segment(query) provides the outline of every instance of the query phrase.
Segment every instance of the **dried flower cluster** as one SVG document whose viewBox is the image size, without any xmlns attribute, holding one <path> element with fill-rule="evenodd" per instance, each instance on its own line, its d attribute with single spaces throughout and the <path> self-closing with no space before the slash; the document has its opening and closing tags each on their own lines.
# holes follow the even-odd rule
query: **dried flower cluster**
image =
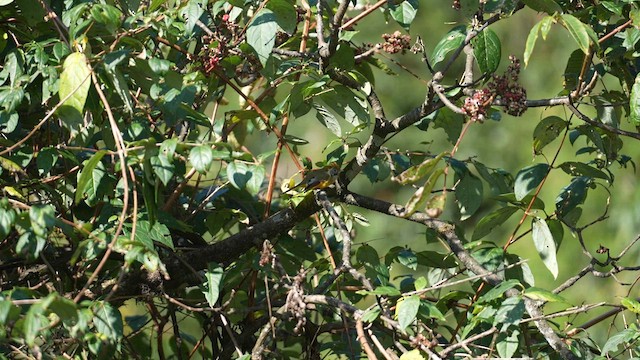
<svg viewBox="0 0 640 360">
<path fill-rule="evenodd" d="M 202 40 L 206 44 L 203 48 L 201 58 L 204 73 L 208 75 L 217 67 L 219 63 L 228 53 L 228 46 L 234 42 L 232 41 L 236 36 L 237 28 L 237 24 L 229 20 L 229 14 L 223 14 L 217 27 L 216 25 L 213 35 L 204 35 Z"/>
<path fill-rule="evenodd" d="M 400 31 L 396 31 L 392 34 L 385 33 L 382 36 L 385 41 L 382 45 L 382 50 L 390 54 L 402 53 L 403 54 L 409 49 L 411 48 L 411 37 L 408 35 L 403 35 Z"/>
<path fill-rule="evenodd" d="M 463 109 L 472 121 L 477 121 L 481 122 L 485 119 L 487 110 L 491 105 L 495 99 L 501 100 L 504 106 L 505 112 L 514 116 L 521 116 L 526 110 L 526 90 L 518 83 L 521 66 L 519 59 L 512 55 L 509 59 L 511 63 L 503 75 L 494 75 L 491 81 L 486 88 L 477 91 L 470 97 L 466 98 L 463 105 Z"/>
</svg>

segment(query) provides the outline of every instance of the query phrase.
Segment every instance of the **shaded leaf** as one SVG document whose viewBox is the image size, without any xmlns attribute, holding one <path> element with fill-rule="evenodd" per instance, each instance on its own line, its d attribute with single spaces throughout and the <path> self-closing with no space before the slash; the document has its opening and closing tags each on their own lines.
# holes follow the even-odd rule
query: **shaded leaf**
<svg viewBox="0 0 640 360">
<path fill-rule="evenodd" d="M 466 37 L 466 27 L 462 26 L 458 26 L 449 31 L 449 33 L 442 39 L 441 39 L 434 49 L 430 59 L 431 65 L 435 67 L 439 63 L 444 60 L 447 55 L 458 48 L 463 44 Z"/>
<path fill-rule="evenodd" d="M 213 153 L 210 146 L 204 145 L 200 145 L 191 149 L 189 156 L 189 160 L 192 165 L 198 172 L 203 173 L 207 171 L 213 160 Z"/>
<path fill-rule="evenodd" d="M 525 168 L 519 171 L 515 178 L 514 191 L 516 200 L 521 200 L 533 190 L 537 188 L 546 175 L 549 169 L 549 165 L 544 163 L 540 163 Z"/>
<path fill-rule="evenodd" d="M 465 220 L 471 216 L 477 211 L 481 204 L 483 199 L 483 188 L 481 180 L 470 173 L 468 173 L 461 178 L 456 187 L 455 191 L 455 195 L 461 216 L 461 220 Z"/>
<path fill-rule="evenodd" d="M 588 188 L 592 181 L 592 178 L 582 176 L 572 179 L 571 183 L 562 189 L 556 200 L 556 209 L 561 218 L 579 205 L 583 203 L 586 198 Z"/>
<path fill-rule="evenodd" d="M 390 6 L 390 13 L 392 18 L 400 25 L 406 30 L 409 31 L 410 26 L 414 19 L 418 9 L 419 3 L 417 0 L 404 0 L 398 5 L 394 5 Z"/>
<path fill-rule="evenodd" d="M 395 314 L 398 320 L 399 324 L 399 328 L 403 330 L 407 328 L 415 319 L 417 315 L 421 300 L 418 295 L 413 295 L 399 300 L 397 305 Z"/>
<path fill-rule="evenodd" d="M 507 206 L 498 209 L 492 212 L 481 219 L 476 226 L 472 238 L 473 241 L 480 239 L 487 235 L 496 227 L 502 224 L 508 220 L 519 208 Z"/>
<path fill-rule="evenodd" d="M 271 55 L 271 52 L 275 44 L 278 27 L 275 14 L 269 9 L 263 7 L 250 24 L 246 33 L 247 39 L 247 43 L 255 50 L 262 65 L 265 66 L 267 61 Z"/>
<path fill-rule="evenodd" d="M 222 280 L 224 271 L 222 267 L 215 263 L 209 263 L 207 271 L 205 271 L 204 276 L 206 280 L 203 286 L 202 291 L 210 307 L 215 307 L 220 293 Z"/>
<path fill-rule="evenodd" d="M 100 150 L 93 155 L 86 163 L 81 172 L 79 176 L 76 192 L 75 198 L 74 202 L 77 204 L 81 200 L 83 199 L 84 193 L 87 186 L 94 176 L 94 170 L 102 158 L 108 151 Z"/>
<path fill-rule="evenodd" d="M 568 127 L 568 122 L 557 116 L 550 116 L 541 120 L 536 127 L 533 133 L 533 146 L 534 154 L 541 154 L 542 149 L 558 137 L 562 131 Z"/>
</svg>

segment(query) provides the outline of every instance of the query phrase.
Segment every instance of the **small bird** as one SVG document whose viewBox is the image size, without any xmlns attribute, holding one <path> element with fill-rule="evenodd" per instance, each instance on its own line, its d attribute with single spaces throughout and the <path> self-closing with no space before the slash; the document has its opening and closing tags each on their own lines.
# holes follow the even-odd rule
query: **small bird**
<svg viewBox="0 0 640 360">
<path fill-rule="evenodd" d="M 324 189 L 334 184 L 338 177 L 340 169 L 337 163 L 334 162 L 324 167 L 310 170 L 304 176 L 301 182 L 285 191 L 286 194 L 289 191 L 303 187 L 305 192 L 306 191 L 317 189 Z"/>
</svg>

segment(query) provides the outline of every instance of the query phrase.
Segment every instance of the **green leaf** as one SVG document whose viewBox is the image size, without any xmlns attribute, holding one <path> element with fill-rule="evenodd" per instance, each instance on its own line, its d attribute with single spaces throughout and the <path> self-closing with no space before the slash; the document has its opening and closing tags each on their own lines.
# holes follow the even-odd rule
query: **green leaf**
<svg viewBox="0 0 640 360">
<path fill-rule="evenodd" d="M 519 346 L 519 342 L 518 337 L 520 333 L 517 329 L 510 332 L 499 332 L 496 343 L 496 348 L 501 358 L 508 359 L 512 358 Z"/>
<path fill-rule="evenodd" d="M 490 213 L 481 219 L 476 226 L 472 237 L 472 241 L 478 240 L 489 234 L 495 227 L 501 225 L 509 219 L 519 208 L 507 206 L 498 209 Z"/>
<path fill-rule="evenodd" d="M 227 176 L 231 184 L 238 189 L 242 189 L 246 188 L 251 194 L 257 194 L 262 184 L 264 177 L 265 171 L 263 166 L 249 165 L 245 162 L 235 161 L 227 165 Z"/>
<path fill-rule="evenodd" d="M 391 286 L 379 286 L 372 291 L 362 290 L 357 291 L 358 294 L 369 295 L 390 296 L 400 296 L 401 292 L 397 289 Z"/>
<path fill-rule="evenodd" d="M 185 34 L 189 36 L 193 33 L 193 30 L 197 22 L 204 13 L 206 7 L 207 1 L 201 0 L 189 0 L 187 6 L 183 9 L 183 14 L 187 19 L 184 26 Z"/>
<path fill-rule="evenodd" d="M 322 106 L 314 103 L 314 107 L 316 110 L 316 117 L 320 122 L 324 126 L 328 128 L 332 133 L 338 137 L 342 137 L 341 127 L 337 119 L 329 110 Z"/>
<path fill-rule="evenodd" d="M 71 132 L 72 136 L 79 131 L 83 123 L 84 108 L 91 82 L 90 78 L 91 70 L 87 64 L 86 56 L 80 52 L 76 52 L 69 55 L 64 61 L 62 74 L 60 75 L 59 86 L 59 96 L 61 100 L 66 98 L 58 110 L 58 114 L 60 117 L 63 125 Z"/>
<path fill-rule="evenodd" d="M 478 304 L 487 303 L 499 298 L 503 295 L 504 292 L 521 284 L 517 279 L 511 279 L 506 281 L 502 282 L 497 286 L 488 291 L 483 295 L 475 302 Z"/>
<path fill-rule="evenodd" d="M 251 177 L 247 183 L 246 187 L 249 192 L 253 195 L 257 195 L 261 188 L 264 180 L 265 174 L 265 167 L 262 165 L 248 165 L 248 171 L 251 175 Z"/>
<path fill-rule="evenodd" d="M 550 230 L 545 220 L 541 218 L 534 218 L 532 221 L 532 236 L 534 244 L 539 255 L 546 267 L 552 274 L 555 280 L 558 275 L 558 265 L 556 257 L 556 245 Z"/>
<path fill-rule="evenodd" d="M 534 287 L 529 287 L 524 292 L 524 296 L 533 300 L 536 300 L 548 302 L 552 302 L 569 303 L 563 297 L 545 289 Z"/>
<path fill-rule="evenodd" d="M 398 261 L 403 265 L 409 268 L 409 269 L 416 270 L 417 268 L 418 262 L 416 254 L 411 250 L 409 249 L 404 249 L 398 253 Z"/>
<path fill-rule="evenodd" d="M 431 65 L 434 66 L 444 60 L 447 55 L 451 52 L 459 48 L 463 44 L 466 37 L 466 26 L 457 26 L 450 31 L 443 39 L 441 39 L 434 49 L 430 59 Z"/>
<path fill-rule="evenodd" d="M 434 251 L 421 251 L 416 254 L 418 258 L 418 264 L 424 266 L 434 268 L 449 269 L 457 266 L 456 260 L 450 253 L 444 254 Z"/>
<path fill-rule="evenodd" d="M 71 326 L 76 325 L 78 318 L 78 313 L 77 308 L 75 303 L 69 299 L 67 299 L 62 296 L 56 294 L 53 300 L 49 306 L 49 309 L 53 312 L 58 315 L 61 320 L 67 325 Z"/>
<path fill-rule="evenodd" d="M 525 311 L 525 305 L 523 299 L 519 296 L 516 296 L 508 298 L 503 301 L 495 316 L 494 321 L 494 326 L 501 324 L 503 329 L 511 325 L 517 325 L 520 321 Z"/>
<path fill-rule="evenodd" d="M 424 207 L 427 201 L 431 195 L 431 192 L 439 178 L 444 173 L 444 169 L 438 169 L 432 173 L 423 186 L 420 187 L 410 198 L 405 206 L 406 210 L 405 217 L 407 217 L 411 215 Z"/>
<path fill-rule="evenodd" d="M 202 291 L 210 307 L 216 307 L 216 303 L 220 294 L 222 278 L 224 273 L 224 269 L 216 263 L 209 263 L 208 268 L 204 275 L 206 280 L 203 286 Z"/>
<path fill-rule="evenodd" d="M 281 29 L 285 32 L 289 34 L 293 34 L 295 32 L 297 23 L 297 13 L 293 2 L 288 0 L 269 0 L 266 6 L 266 8 L 270 9 L 275 15 L 277 23 Z"/>
<path fill-rule="evenodd" d="M 399 328 L 403 330 L 407 328 L 415 319 L 418 313 L 418 309 L 420 308 L 420 303 L 421 301 L 419 295 L 413 295 L 399 300 L 396 307 L 396 311 L 395 316 L 397 317 L 399 324 Z"/>
<path fill-rule="evenodd" d="M 270 10 L 264 7 L 256 16 L 250 24 L 246 33 L 247 39 L 247 43 L 255 50 L 262 65 L 265 66 L 267 61 L 271 55 L 271 52 L 275 44 L 278 27 L 275 14 Z"/>
<path fill-rule="evenodd" d="M 4 240 L 11 230 L 15 222 L 16 218 L 16 213 L 13 209 L 9 203 L 7 198 L 2 198 L 4 199 L 0 199 L 0 240 Z"/>
<path fill-rule="evenodd" d="M 94 170 L 102 158 L 107 152 L 106 150 L 100 150 L 93 155 L 86 163 L 79 176 L 74 202 L 76 205 L 83 199 L 85 191 L 89 182 L 93 180 L 94 174 Z"/>
<path fill-rule="evenodd" d="M 533 10 L 540 12 L 545 12 L 551 15 L 555 13 L 562 13 L 563 11 L 560 5 L 558 5 L 555 1 L 551 0 L 523 0 L 523 3 Z"/>
<path fill-rule="evenodd" d="M 420 307 L 419 314 L 421 317 L 437 319 L 439 321 L 446 321 L 445 317 L 444 316 L 437 306 L 428 301 L 423 301 L 420 303 Z"/>
<path fill-rule="evenodd" d="M 107 73 L 110 79 L 114 86 L 115 91 L 123 102 L 128 113 L 133 113 L 133 105 L 126 80 L 122 74 L 117 68 L 113 68 L 112 70 L 108 70 Z"/>
<path fill-rule="evenodd" d="M 367 323 L 371 323 L 376 320 L 379 316 L 381 312 L 381 311 L 380 307 L 376 306 L 377 307 L 370 308 L 365 311 L 361 318 L 363 322 Z"/>
<path fill-rule="evenodd" d="M 431 173 L 439 163 L 444 156 L 449 154 L 447 152 L 443 152 L 435 157 L 426 159 L 421 163 L 417 165 L 411 167 L 406 170 L 396 177 L 396 181 L 403 185 L 411 184 L 416 182 L 420 180 Z"/>
<path fill-rule="evenodd" d="M 631 298 L 626 297 L 621 299 L 621 305 L 628 309 L 629 310 L 637 314 L 640 314 L 640 302 L 632 298 Z"/>
<path fill-rule="evenodd" d="M 461 220 L 465 220 L 472 216 L 477 211 L 481 204 L 483 199 L 483 186 L 481 180 L 470 173 L 466 173 L 466 175 L 461 178 L 455 189 L 455 195 L 461 216 Z"/>
<path fill-rule="evenodd" d="M 602 348 L 601 355 L 604 356 L 613 351 L 617 351 L 618 346 L 625 343 L 630 343 L 634 341 L 640 337 L 640 331 L 636 328 L 627 328 L 616 334 L 610 337 Z"/>
<path fill-rule="evenodd" d="M 562 189 L 556 200 L 556 209 L 559 215 L 562 217 L 578 206 L 583 203 L 586 198 L 588 188 L 592 181 L 592 178 L 582 176 L 572 179 L 570 184 Z"/>
<path fill-rule="evenodd" d="M 92 308 L 94 315 L 93 322 L 98 333 L 99 333 L 112 343 L 117 343 L 123 338 L 123 323 L 121 314 L 118 309 L 106 302 L 95 302 Z"/>
<path fill-rule="evenodd" d="M 629 114 L 629 122 L 636 127 L 640 127 L 640 74 L 637 74 L 634 83 L 632 87 L 631 94 L 629 100 L 630 113 Z"/>
<path fill-rule="evenodd" d="M 482 73 L 489 74 L 495 72 L 500 62 L 501 56 L 501 42 L 495 32 L 488 28 L 479 33 L 472 41 L 474 51 L 474 55 L 478 63 L 478 65 Z"/>
<path fill-rule="evenodd" d="M 400 360 L 426 360 L 426 359 L 418 349 L 415 349 L 404 353 L 400 356 Z"/>
<path fill-rule="evenodd" d="M 114 33 L 117 31 L 120 26 L 121 22 L 122 12 L 115 7 L 107 4 L 95 4 L 91 7 L 90 12 L 93 18 L 96 22 L 101 24 L 105 26 L 109 32 Z"/>
<path fill-rule="evenodd" d="M 537 155 L 542 153 L 542 149 L 558 137 L 562 131 L 568 127 L 569 123 L 557 116 L 550 116 L 541 120 L 536 127 L 533 133 L 533 152 Z"/>
<path fill-rule="evenodd" d="M 342 43 L 338 45 L 337 50 L 329 60 L 329 66 L 340 70 L 347 71 L 352 70 L 355 65 L 355 55 L 354 51 L 348 43 Z"/>
<path fill-rule="evenodd" d="M 525 168 L 519 171 L 515 180 L 514 189 L 516 200 L 521 200 L 533 190 L 537 188 L 546 175 L 549 169 L 549 165 L 544 163 L 540 163 Z"/>
<path fill-rule="evenodd" d="M 171 179 L 173 175 L 175 170 L 175 166 L 171 163 L 167 157 L 162 154 L 157 155 L 159 156 L 154 156 L 149 159 L 152 168 L 155 174 L 161 181 L 166 187 Z"/>
<path fill-rule="evenodd" d="M 570 175 L 575 176 L 583 176 L 603 179 L 610 182 L 611 180 L 607 174 L 602 171 L 584 163 L 571 161 L 563 163 L 559 166 L 563 171 Z"/>
<path fill-rule="evenodd" d="M 189 157 L 189 160 L 192 165 L 198 172 L 203 173 L 207 171 L 213 160 L 213 153 L 210 146 L 206 145 L 200 145 L 191 149 Z"/>
<path fill-rule="evenodd" d="M 414 19 L 418 9 L 419 3 L 417 0 L 404 0 L 398 5 L 394 5 L 390 6 L 390 13 L 392 18 L 407 31 L 409 32 L 410 26 Z"/>
<path fill-rule="evenodd" d="M 562 24 L 565 26 L 582 51 L 586 54 L 588 53 L 590 44 L 590 38 L 589 33 L 587 30 L 587 26 L 575 17 L 569 14 L 562 14 L 561 17 Z"/>
</svg>

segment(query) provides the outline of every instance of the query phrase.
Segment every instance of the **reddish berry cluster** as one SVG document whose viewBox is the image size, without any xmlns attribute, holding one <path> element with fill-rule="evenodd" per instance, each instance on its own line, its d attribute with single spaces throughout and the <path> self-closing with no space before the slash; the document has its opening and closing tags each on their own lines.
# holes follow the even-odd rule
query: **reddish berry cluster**
<svg viewBox="0 0 640 360">
<path fill-rule="evenodd" d="M 502 101 L 506 113 L 515 116 L 521 116 L 526 110 L 526 91 L 518 82 L 521 67 L 519 59 L 514 56 L 509 56 L 511 63 L 503 75 L 493 75 L 492 81 L 488 84 L 486 88 L 476 91 L 472 96 L 465 99 L 462 110 L 470 117 L 471 121 L 477 121 L 481 122 L 485 120 L 487 109 L 492 105 L 494 98 Z"/>
<path fill-rule="evenodd" d="M 382 45 L 382 50 L 390 54 L 402 53 L 403 54 L 409 49 L 411 48 L 410 41 L 411 43 L 411 37 L 408 35 L 403 35 L 400 31 L 396 31 L 392 34 L 383 34 L 382 36 L 385 41 Z"/>
<path fill-rule="evenodd" d="M 212 35 L 207 35 L 203 36 L 203 42 L 206 44 L 203 48 L 201 56 L 202 67 L 205 73 L 208 75 L 216 68 L 221 60 L 226 56 L 229 51 L 227 47 L 233 40 L 236 36 L 237 28 L 236 24 L 229 20 L 229 14 L 223 14 L 220 19 L 220 22 Z"/>
<path fill-rule="evenodd" d="M 515 116 L 520 116 L 527 110 L 526 101 L 526 91 L 518 82 L 521 66 L 520 61 L 515 56 L 511 55 L 508 59 L 512 62 L 508 67 L 504 75 L 499 76 L 494 74 L 492 81 L 488 84 L 488 88 L 495 97 L 502 100 L 505 104 L 505 111 L 509 114 Z"/>
<path fill-rule="evenodd" d="M 468 116 L 470 117 L 471 121 L 483 122 L 486 116 L 487 109 L 491 104 L 493 97 L 488 89 L 482 89 L 477 91 L 470 97 L 466 98 L 464 102 L 463 109 Z"/>
<path fill-rule="evenodd" d="M 461 4 L 460 0 L 453 0 L 452 7 L 452 8 L 456 10 L 460 10 L 461 8 Z"/>
</svg>

